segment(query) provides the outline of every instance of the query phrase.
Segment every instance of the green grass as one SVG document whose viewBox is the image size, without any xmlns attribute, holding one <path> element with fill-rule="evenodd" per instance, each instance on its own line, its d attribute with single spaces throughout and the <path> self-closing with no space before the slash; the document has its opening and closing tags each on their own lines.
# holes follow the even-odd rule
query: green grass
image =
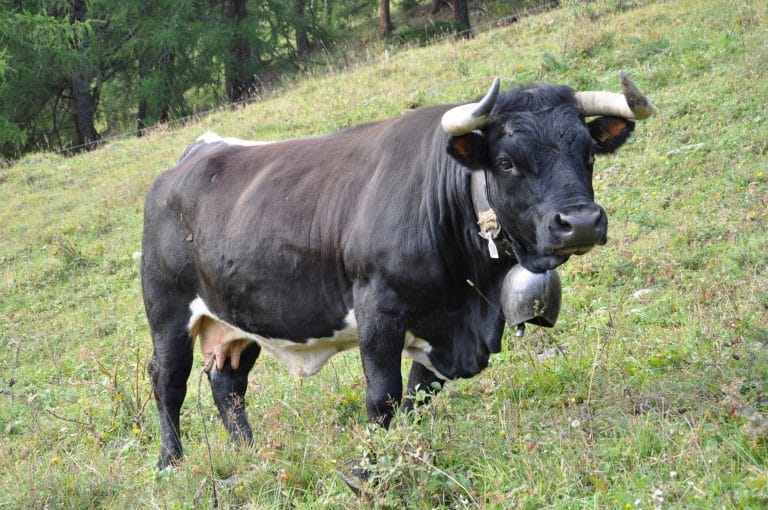
<svg viewBox="0 0 768 510">
<path fill-rule="evenodd" d="M 693 1 L 613 2 L 604 0 L 586 5 L 565 2 L 561 9 L 478 35 L 475 39 L 390 54 L 379 62 L 339 74 L 306 76 L 284 93 L 241 110 L 216 114 L 182 129 L 112 143 L 94 153 L 68 158 L 50 154 L 32 155 L 0 173 L 0 508 L 188 508 L 210 506 L 212 494 L 204 479 L 214 471 L 220 507 L 410 508 L 760 508 L 768 505 L 768 106 L 768 15 L 764 2 Z M 626 69 L 655 103 L 659 115 L 638 125 L 635 137 L 620 154 L 597 162 L 595 194 L 611 215 L 609 245 L 569 262 L 562 270 L 565 303 L 555 330 L 532 329 L 524 340 L 510 338 L 489 369 L 471 380 L 453 382 L 413 420 L 399 416 L 388 433 L 368 433 L 363 408 L 364 381 L 356 352 L 338 356 L 317 377 L 296 381 L 273 358 L 263 356 L 252 373 L 247 402 L 257 441 L 252 449 L 229 446 L 206 384 L 198 394 L 199 353 L 182 416 L 186 461 L 172 473 L 154 471 L 159 442 L 156 415 L 145 370 L 151 344 L 142 307 L 137 263 L 130 255 L 140 249 L 143 197 L 152 179 L 175 161 L 185 145 L 206 129 L 256 140 L 325 134 L 360 122 L 392 116 L 412 107 L 475 97 L 498 75 L 504 84 L 543 81 L 617 91 L 619 69 Z M 350 494 L 333 470 L 375 454 L 377 482 L 363 500 Z M 560 345 L 566 353 L 544 360 L 538 353 Z M 204 426 L 210 439 L 212 462 L 208 462 Z"/>
</svg>

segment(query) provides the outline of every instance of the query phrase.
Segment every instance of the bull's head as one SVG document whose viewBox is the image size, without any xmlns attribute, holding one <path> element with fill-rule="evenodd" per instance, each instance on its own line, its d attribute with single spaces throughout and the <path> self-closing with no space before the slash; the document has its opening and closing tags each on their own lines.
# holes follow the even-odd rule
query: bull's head
<svg viewBox="0 0 768 510">
<path fill-rule="evenodd" d="M 564 86 L 536 85 L 499 95 L 499 80 L 495 80 L 487 95 L 480 102 L 458 106 L 444 113 L 442 127 L 451 137 L 447 151 L 462 164 L 476 171 L 486 171 L 487 197 L 520 263 L 529 271 L 539 272 L 554 268 L 563 263 L 572 255 L 585 253 L 596 245 L 605 244 L 607 237 L 607 217 L 604 209 L 595 203 L 592 179 L 594 156 L 613 152 L 623 145 L 635 127 L 632 119 L 642 119 L 652 115 L 653 107 L 627 77 L 622 73 L 623 95 L 606 92 L 575 92 Z M 585 117 L 597 117 L 587 123 Z"/>
</svg>

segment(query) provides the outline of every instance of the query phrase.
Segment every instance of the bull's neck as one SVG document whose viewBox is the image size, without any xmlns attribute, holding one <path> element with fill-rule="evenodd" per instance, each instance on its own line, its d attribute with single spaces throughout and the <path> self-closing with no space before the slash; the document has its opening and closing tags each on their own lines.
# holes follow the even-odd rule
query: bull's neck
<svg viewBox="0 0 768 510">
<path fill-rule="evenodd" d="M 471 172 L 446 153 L 447 138 L 443 137 L 441 144 L 442 151 L 435 159 L 437 164 L 431 169 L 434 174 L 430 180 L 437 183 L 436 195 L 439 216 L 429 223 L 438 231 L 433 233 L 433 238 L 439 244 L 438 249 L 440 253 L 449 258 L 445 262 L 454 278 L 458 280 L 485 281 L 502 271 L 508 269 L 514 261 L 505 258 L 497 259 L 492 258 L 488 246 L 488 242 L 480 236 L 480 229 L 472 198 L 471 179 Z"/>
</svg>

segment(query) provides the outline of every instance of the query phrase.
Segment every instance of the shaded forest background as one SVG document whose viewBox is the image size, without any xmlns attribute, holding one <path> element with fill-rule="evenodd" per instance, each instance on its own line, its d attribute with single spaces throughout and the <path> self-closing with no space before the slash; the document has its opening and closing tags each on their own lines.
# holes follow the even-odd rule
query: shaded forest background
<svg viewBox="0 0 768 510">
<path fill-rule="evenodd" d="M 447 33 L 472 37 L 471 17 L 495 17 L 548 3 L 541 0 L 515 0 L 489 2 L 462 0 L 103 0 L 68 0 L 18 1 L 0 0 L 0 162 L 13 160 L 28 152 L 42 150 L 82 150 L 96 147 L 101 140 L 122 132 L 140 136 L 145 129 L 224 104 L 250 100 L 274 88 L 286 76 L 348 60 L 350 54 L 384 50 L 388 46 L 418 43 Z"/>
</svg>

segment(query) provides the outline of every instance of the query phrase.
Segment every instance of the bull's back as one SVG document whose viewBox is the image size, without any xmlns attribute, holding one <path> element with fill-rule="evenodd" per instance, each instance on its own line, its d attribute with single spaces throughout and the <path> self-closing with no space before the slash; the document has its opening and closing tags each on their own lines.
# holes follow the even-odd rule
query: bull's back
<svg viewBox="0 0 768 510">
<path fill-rule="evenodd" d="M 320 337 L 337 328 L 352 306 L 351 285 L 341 256 L 344 232 L 356 208 L 355 173 L 344 170 L 361 165 L 344 166 L 327 154 L 315 154 L 328 144 L 319 138 L 260 146 L 213 145 L 208 151 L 197 149 L 156 180 L 147 198 L 145 239 L 159 247 L 159 259 L 176 273 L 175 278 L 181 281 L 194 280 L 195 290 L 221 317 L 246 330 L 280 338 Z"/>
</svg>

